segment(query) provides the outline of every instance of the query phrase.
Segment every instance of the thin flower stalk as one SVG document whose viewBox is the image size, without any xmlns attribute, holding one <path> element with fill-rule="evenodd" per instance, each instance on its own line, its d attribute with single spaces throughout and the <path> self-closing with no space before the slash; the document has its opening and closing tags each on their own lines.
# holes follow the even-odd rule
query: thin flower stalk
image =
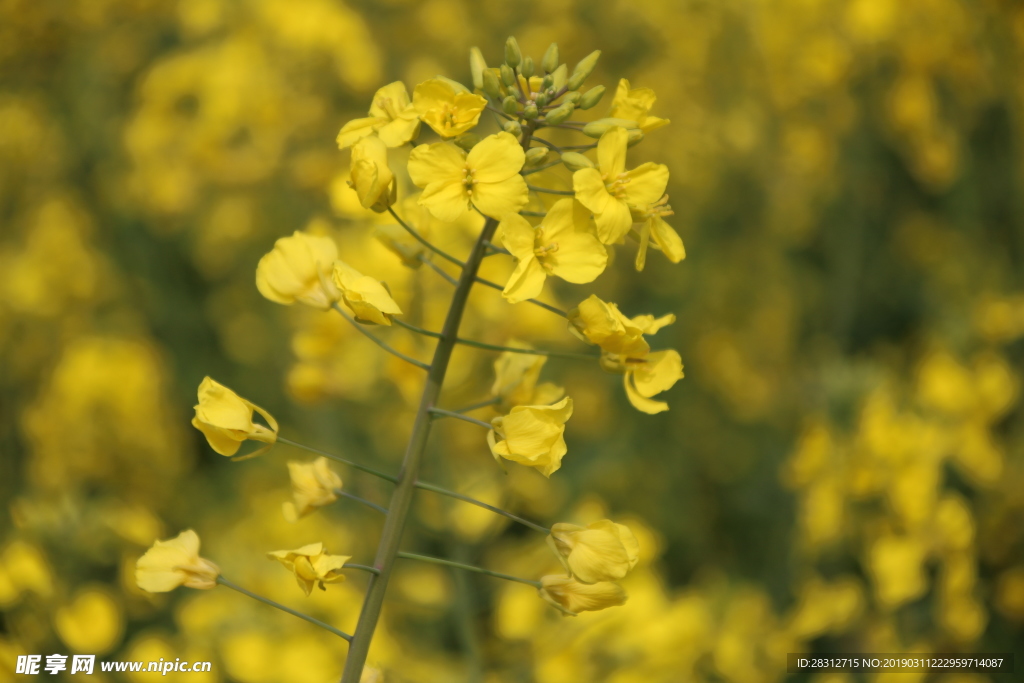
<svg viewBox="0 0 1024 683">
<path fill-rule="evenodd" d="M 482 574 L 494 577 L 529 585 L 539 589 L 541 586 L 541 582 L 537 581 L 502 573 L 489 570 L 479 567 L 449 560 L 405 552 L 400 552 L 396 555 L 401 558 L 415 560 L 433 564 L 441 565 Z"/>
<path fill-rule="evenodd" d="M 403 228 L 418 241 L 430 250 L 445 259 L 459 266 L 464 268 L 466 263 L 455 257 L 443 251 L 421 236 L 418 231 L 409 225 L 389 206 L 388 210 L 398 223 Z"/>
<path fill-rule="evenodd" d="M 353 636 L 338 629 L 317 619 L 245 589 L 222 576 L 218 576 L 216 582 L 251 598 L 304 620 L 328 631 L 342 638 L 351 643 L 353 639 Z"/>
<path fill-rule="evenodd" d="M 365 336 L 375 343 L 375 344 L 389 353 L 421 369 L 429 371 L 431 366 L 398 351 L 376 336 L 367 330 L 346 312 L 336 303 L 331 306 L 344 318 Z"/>
<path fill-rule="evenodd" d="M 490 430 L 492 426 L 488 423 L 462 414 L 458 412 L 446 410 L 438 408 L 431 408 L 430 413 L 435 416 L 440 417 L 449 417 L 453 418 L 483 427 Z"/>
</svg>

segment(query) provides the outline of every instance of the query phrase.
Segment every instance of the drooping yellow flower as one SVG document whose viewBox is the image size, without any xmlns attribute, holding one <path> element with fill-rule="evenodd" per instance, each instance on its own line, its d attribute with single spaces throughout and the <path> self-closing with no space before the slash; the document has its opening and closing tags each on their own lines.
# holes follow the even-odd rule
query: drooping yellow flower
<svg viewBox="0 0 1024 683">
<path fill-rule="evenodd" d="M 495 460 L 502 458 L 537 469 L 547 477 L 559 469 L 567 448 L 563 437 L 565 424 L 572 414 L 573 406 L 571 398 L 567 397 L 550 406 L 537 405 L 513 407 L 509 414 L 491 419 L 492 428 L 487 435 L 487 441 Z"/>
<path fill-rule="evenodd" d="M 651 353 L 640 359 L 624 359 L 624 384 L 628 400 L 636 409 L 649 414 L 654 414 L 668 410 L 669 406 L 664 402 L 652 400 L 653 396 L 669 389 L 678 381 L 684 377 L 683 366 L 679 353 L 671 349 Z M 607 360 L 602 365 L 607 368 L 609 364 Z"/>
<path fill-rule="evenodd" d="M 552 383 L 538 384 L 540 372 L 547 360 L 547 356 L 527 354 L 508 351 L 501 354 L 494 364 L 495 379 L 490 392 L 500 400 L 498 408 L 506 412 L 517 405 L 547 405 L 559 400 L 564 396 L 564 389 Z M 531 348 L 528 344 L 512 341 L 507 345 L 514 348 Z"/>
<path fill-rule="evenodd" d="M 397 199 L 397 182 L 387 163 L 387 148 L 382 140 L 376 137 L 366 137 L 355 144 L 352 149 L 350 186 L 355 190 L 362 206 L 379 213 L 386 211 Z"/>
<path fill-rule="evenodd" d="M 648 246 L 652 246 L 663 253 L 673 263 L 678 263 L 686 257 L 685 249 L 681 239 L 674 229 L 665 222 L 664 217 L 674 215 L 671 206 L 667 204 L 668 195 L 664 195 L 658 202 L 644 207 L 640 207 L 633 210 L 633 217 L 635 221 L 642 223 L 639 232 L 639 249 L 636 257 L 635 266 L 637 271 L 642 271 L 645 265 Z"/>
<path fill-rule="evenodd" d="M 473 205 L 483 214 L 500 220 L 508 214 L 518 212 L 528 201 L 527 183 L 519 173 L 525 161 L 525 154 L 514 136 L 504 131 L 484 138 L 467 153 L 448 142 L 417 146 L 410 155 L 408 169 L 412 181 L 419 187 L 424 188 L 419 201 L 439 220 L 451 222 L 459 218 Z"/>
<path fill-rule="evenodd" d="M 340 296 L 330 277 L 334 262 L 337 258 L 337 247 L 332 239 L 297 231 L 291 236 L 280 238 L 275 243 L 274 248 L 260 259 L 256 273 L 256 285 L 260 293 L 269 300 L 287 305 L 298 302 L 327 310 Z"/>
<path fill-rule="evenodd" d="M 643 132 L 647 133 L 669 124 L 669 120 L 653 116 L 649 114 L 656 100 L 656 95 L 652 88 L 645 88 L 631 89 L 628 79 L 620 79 L 607 117 L 636 121 Z"/>
<path fill-rule="evenodd" d="M 601 136 L 597 147 L 598 168 L 586 168 L 576 171 L 572 177 L 577 200 L 594 212 L 598 238 L 605 244 L 618 244 L 629 231 L 632 224 L 631 207 L 642 207 L 655 203 L 664 193 L 670 175 L 665 165 L 647 162 L 629 171 L 625 170 L 628 134 L 624 128 L 613 126 Z"/>
<path fill-rule="evenodd" d="M 185 530 L 175 538 L 165 541 L 158 541 L 137 561 L 135 575 L 137 587 L 149 592 L 167 592 L 181 586 L 199 589 L 213 589 L 220 571 L 216 564 L 204 558 L 199 557 L 200 539 L 193 530 Z"/>
<path fill-rule="evenodd" d="M 340 292 L 342 300 L 354 313 L 357 321 L 390 326 L 391 322 L 389 316 L 401 314 L 401 309 L 381 283 L 372 277 L 364 275 L 341 260 L 334 263 L 333 281 Z"/>
<path fill-rule="evenodd" d="M 675 322 L 675 315 L 669 314 L 658 318 L 648 315 L 637 316 L 631 319 L 622 314 L 616 304 L 603 301 L 597 295 L 592 295 L 568 312 L 569 329 L 582 340 L 598 346 L 605 352 L 631 357 L 641 357 L 649 353 L 650 347 L 644 338 L 644 334 L 653 334 L 663 327 Z"/>
<path fill-rule="evenodd" d="M 579 581 L 588 584 L 622 579 L 637 563 L 639 555 L 639 543 L 631 531 L 624 525 L 606 519 L 584 527 L 566 523 L 558 523 L 552 526 L 551 533 L 547 538 L 548 543 L 567 571 Z"/>
<path fill-rule="evenodd" d="M 597 238 L 595 225 L 588 209 L 574 199 L 563 199 L 554 203 L 541 223 L 535 228 L 520 214 L 508 214 L 501 222 L 500 227 L 503 244 L 517 260 L 517 265 L 503 291 L 503 296 L 511 303 L 517 303 L 535 297 L 542 291 L 545 279 L 550 274 L 572 283 L 585 283 L 593 281 L 602 273 L 607 263 L 607 251 Z"/>
<path fill-rule="evenodd" d="M 617 584 L 609 582 L 601 582 L 590 584 L 582 583 L 571 577 L 549 575 L 541 578 L 540 596 L 565 614 L 572 616 L 584 611 L 595 611 L 624 604 L 628 598 L 623 588 Z"/>
<path fill-rule="evenodd" d="M 439 135 L 445 138 L 451 138 L 462 134 L 476 126 L 487 103 L 485 97 L 469 92 L 466 88 L 457 89 L 453 83 L 445 79 L 435 78 L 416 85 L 413 96 L 413 105 L 421 120 L 425 122 Z"/>
<path fill-rule="evenodd" d="M 335 583 L 345 581 L 345 576 L 340 572 L 351 556 L 329 555 L 322 543 L 313 543 L 294 550 L 281 550 L 268 553 L 268 557 L 278 560 L 295 575 L 298 584 L 305 594 L 309 596 L 314 585 L 319 585 L 321 590 L 326 590 L 324 583 Z"/>
<path fill-rule="evenodd" d="M 343 486 L 342 478 L 330 467 L 328 458 L 320 457 L 310 463 L 292 461 L 288 462 L 288 466 L 294 502 L 284 502 L 284 512 L 286 519 L 293 521 L 309 514 L 317 508 L 333 503 L 338 497 L 337 491 Z"/>
<path fill-rule="evenodd" d="M 420 125 L 419 115 L 411 102 L 405 85 L 400 80 L 379 88 L 375 94 L 369 110 L 370 117 L 352 120 L 345 124 L 337 136 L 338 147 L 344 149 L 375 132 L 382 142 L 389 147 L 397 147 L 417 137 Z"/>
<path fill-rule="evenodd" d="M 275 443 L 277 439 L 278 423 L 269 413 L 207 376 L 202 381 L 198 390 L 198 403 L 195 407 L 195 416 L 192 420 L 192 425 L 203 433 L 213 450 L 222 455 L 233 456 L 239 449 L 242 442 L 249 439 L 269 444 Z M 269 427 L 258 424 L 253 421 L 253 411 L 260 414 L 268 423 Z"/>
</svg>

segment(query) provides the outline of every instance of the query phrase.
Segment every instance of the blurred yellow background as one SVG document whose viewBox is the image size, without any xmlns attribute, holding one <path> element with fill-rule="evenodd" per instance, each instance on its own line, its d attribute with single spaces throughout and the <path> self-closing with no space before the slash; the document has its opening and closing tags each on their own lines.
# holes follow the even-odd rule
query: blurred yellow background
<svg viewBox="0 0 1024 683">
<path fill-rule="evenodd" d="M 330 634 L 224 590 L 148 595 L 134 587 L 133 562 L 154 541 L 194 527 L 226 575 L 250 588 L 351 630 L 366 582 L 359 576 L 306 600 L 266 551 L 322 540 L 359 561 L 372 558 L 381 522 L 348 501 L 292 525 L 280 513 L 289 492 L 284 460 L 307 457 L 282 444 L 260 459 L 233 464 L 212 452 L 189 423 L 197 384 L 207 373 L 275 414 L 287 436 L 396 470 L 422 379 L 330 315 L 270 305 L 253 287 L 255 263 L 277 238 L 306 227 L 333 236 L 400 296 L 427 291 L 426 321 L 443 317 L 448 289 L 428 272 L 405 270 L 371 235 L 374 223 L 347 186 L 347 158 L 333 142 L 342 123 L 364 113 L 375 88 L 399 78 L 411 86 L 439 73 L 468 83 L 470 46 L 496 65 L 509 33 L 537 60 L 554 40 L 570 65 L 595 48 L 604 52 L 590 83 L 654 88 L 670 126 L 651 133 L 635 154 L 669 165 L 674 224 L 689 254 L 677 267 L 653 256 L 641 275 L 622 257 L 595 286 L 628 314 L 674 312 L 680 320 L 656 339 L 681 351 L 688 376 L 666 395 L 672 410 L 652 417 L 630 409 L 617 379 L 575 360 L 551 360 L 545 370 L 577 400 L 564 467 L 549 482 L 531 471 L 500 472 L 472 425 L 444 425 L 430 453 L 428 476 L 547 522 L 616 516 L 641 537 L 642 564 L 624 583 L 631 597 L 624 607 L 562 619 L 527 587 L 420 566 L 400 565 L 370 660 L 390 682 L 580 683 L 770 682 L 784 679 L 786 652 L 1011 651 L 1024 641 L 1024 424 L 1019 394 L 1024 360 L 1024 217 L 1021 140 L 1024 129 L 1024 7 L 1009 0 L 548 0 L 541 2 L 266 0 L 0 0 L 0 682 L 13 681 L 17 654 L 92 653 L 103 659 L 213 661 L 211 674 L 171 674 L 163 680 L 312 683 L 337 680 L 345 648 Z M 532 576 L 553 561 L 544 545 L 490 514 L 423 495 L 407 537 L 436 553 Z M 464 335 L 497 343 L 573 344 L 564 327 L 539 308 L 506 306 L 495 291 L 474 293 Z M 493 354 L 460 348 L 446 386 L 452 406 L 475 401 L 490 383 Z M 383 503 L 388 489 L 347 471 L 346 488 Z M 396 346 L 422 355 L 421 340 L 394 332 Z M 982 683 L 984 675 L 951 674 L 927 680 Z M 448 230 L 437 242 L 457 250 L 468 237 Z M 576 305 L 577 290 L 556 290 L 558 304 Z M 829 673 L 815 683 L 853 683 L 854 677 Z"/>
</svg>

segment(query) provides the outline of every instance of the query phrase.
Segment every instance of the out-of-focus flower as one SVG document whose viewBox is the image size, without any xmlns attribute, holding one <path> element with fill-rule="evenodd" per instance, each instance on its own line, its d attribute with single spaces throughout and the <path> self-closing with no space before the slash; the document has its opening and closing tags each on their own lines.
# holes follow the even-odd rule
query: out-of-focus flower
<svg viewBox="0 0 1024 683">
<path fill-rule="evenodd" d="M 149 592 L 167 592 L 181 586 L 199 589 L 213 589 L 216 585 L 216 580 L 220 573 L 218 566 L 209 560 L 199 557 L 200 539 L 193 530 L 185 530 L 172 540 L 158 541 L 137 561 L 135 576 L 138 587 Z"/>
<path fill-rule="evenodd" d="M 398 147 L 417 137 L 420 125 L 419 115 L 411 102 L 405 85 L 399 80 L 381 88 L 376 92 L 369 110 L 370 117 L 351 120 L 343 126 L 337 137 L 338 148 L 344 149 L 374 133 L 388 147 Z"/>
<path fill-rule="evenodd" d="M 647 162 L 629 171 L 625 170 L 628 134 L 624 128 L 613 126 L 601 136 L 597 147 L 598 168 L 584 168 L 573 173 L 573 184 L 577 199 L 595 214 L 597 235 L 604 244 L 618 244 L 628 232 L 632 224 L 630 207 L 643 207 L 657 202 L 665 192 L 669 176 L 668 168 L 664 165 Z"/>
<path fill-rule="evenodd" d="M 309 596 L 314 585 L 319 585 L 320 590 L 326 590 L 324 583 L 335 583 L 345 581 L 345 576 L 340 572 L 351 556 L 329 555 L 322 543 L 313 543 L 294 550 L 281 550 L 268 553 L 268 557 L 278 560 L 295 575 L 298 584 L 305 594 Z"/>
<path fill-rule="evenodd" d="M 654 334 L 663 327 L 675 322 L 674 313 L 657 318 L 650 315 L 637 316 L 631 319 L 622 314 L 616 304 L 603 301 L 597 295 L 592 295 L 568 312 L 569 330 L 582 340 L 600 347 L 604 352 L 631 357 L 642 357 L 650 351 L 649 346 L 644 338 L 644 334 Z"/>
<path fill-rule="evenodd" d="M 565 614 L 575 616 L 582 611 L 596 611 L 625 604 L 628 595 L 620 585 L 611 582 L 582 583 L 574 578 L 555 575 L 548 575 L 541 578 L 540 596 Z"/>
<path fill-rule="evenodd" d="M 462 134 L 476 126 L 487 103 L 486 99 L 465 89 L 457 90 L 450 80 L 435 78 L 416 85 L 413 96 L 413 105 L 421 120 L 425 122 L 440 136 L 450 138 Z"/>
<path fill-rule="evenodd" d="M 355 190 L 362 206 L 377 212 L 383 212 L 394 203 L 397 197 L 397 184 L 394 175 L 388 165 L 387 148 L 381 139 L 374 137 L 367 137 L 355 143 L 352 149 L 351 172 L 350 186 Z"/>
<path fill-rule="evenodd" d="M 491 422 L 493 429 L 488 432 L 487 441 L 495 460 L 502 458 L 537 469 L 547 477 L 559 469 L 567 449 L 563 436 L 566 421 L 572 416 L 573 405 L 571 398 L 567 397 L 550 406 L 515 406 L 508 415 L 494 418 Z"/>
<path fill-rule="evenodd" d="M 551 527 L 551 533 L 547 538 L 548 543 L 568 572 L 580 582 L 590 584 L 621 579 L 637 564 L 639 556 L 639 543 L 627 526 L 607 520 L 600 520 L 584 527 L 567 523 L 557 523 Z"/>
<path fill-rule="evenodd" d="M 631 89 L 628 79 L 620 79 L 608 113 L 608 117 L 636 121 L 639 127 L 645 134 L 670 123 L 669 119 L 664 119 L 649 115 L 656 100 L 656 94 L 652 88 L 643 88 Z"/>
<path fill-rule="evenodd" d="M 343 485 L 342 479 L 330 466 L 327 458 L 321 456 L 309 464 L 290 460 L 288 464 L 294 502 L 284 502 L 284 514 L 287 519 L 295 520 L 309 514 L 317 508 L 333 503 L 338 497 L 337 492 Z"/>
<path fill-rule="evenodd" d="M 663 217 L 674 215 L 671 206 L 667 204 L 669 195 L 665 195 L 655 203 L 642 207 L 634 208 L 632 214 L 634 221 L 642 223 L 639 232 L 639 249 L 636 257 L 635 266 L 638 271 L 642 271 L 645 266 L 648 246 L 652 246 L 663 253 L 673 263 L 677 263 L 685 258 L 685 250 L 682 240 L 673 228 L 666 223 Z"/>
<path fill-rule="evenodd" d="M 594 223 L 588 210 L 574 199 L 561 199 L 554 204 L 539 226 L 535 228 L 520 214 L 509 214 L 500 223 L 502 242 L 516 259 L 517 264 L 503 292 L 503 296 L 511 303 L 517 303 L 535 297 L 542 291 L 545 279 L 550 274 L 572 283 L 585 283 L 593 281 L 603 272 L 608 260 L 607 251 L 597 238 Z"/>
<path fill-rule="evenodd" d="M 270 414 L 209 377 L 205 377 L 198 388 L 198 403 L 195 407 L 196 414 L 192 421 L 192 425 L 202 432 L 213 449 L 221 455 L 232 456 L 237 452 L 244 441 L 250 439 L 268 444 L 276 443 L 278 424 Z M 269 427 L 253 422 L 253 411 L 260 414 L 268 423 Z"/>
<path fill-rule="evenodd" d="M 287 305 L 297 302 L 327 310 L 340 296 L 330 277 L 334 262 L 337 258 L 337 246 L 331 238 L 296 231 L 292 236 L 280 238 L 275 243 L 274 248 L 260 259 L 256 273 L 256 284 L 260 293 L 269 300 Z"/>
<path fill-rule="evenodd" d="M 401 309 L 381 283 L 372 277 L 364 275 L 344 262 L 339 260 L 334 263 L 333 281 L 341 293 L 342 300 L 354 313 L 357 321 L 390 326 L 390 316 L 402 314 Z"/>
<path fill-rule="evenodd" d="M 545 405 L 553 403 L 563 397 L 564 389 L 550 382 L 538 384 L 540 372 L 548 359 L 544 356 L 505 351 L 494 363 L 495 379 L 490 392 L 500 400 L 499 408 L 506 411 L 517 405 Z M 506 344 L 511 347 L 529 349 L 529 345 L 514 341 Z"/>
<path fill-rule="evenodd" d="M 502 132 L 484 138 L 468 154 L 450 143 L 439 143 L 418 146 L 410 155 L 408 169 L 412 182 L 424 189 L 419 201 L 439 220 L 450 222 L 459 219 L 472 205 L 487 216 L 500 219 L 508 214 L 517 212 L 529 201 L 526 181 L 519 173 L 525 161 L 525 154 L 513 135 Z"/>
</svg>

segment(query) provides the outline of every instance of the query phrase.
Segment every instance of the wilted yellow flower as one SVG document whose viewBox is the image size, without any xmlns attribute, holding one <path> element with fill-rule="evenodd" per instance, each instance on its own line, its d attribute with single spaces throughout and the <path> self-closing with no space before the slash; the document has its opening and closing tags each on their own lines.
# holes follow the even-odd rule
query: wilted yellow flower
<svg viewBox="0 0 1024 683">
<path fill-rule="evenodd" d="M 165 541 L 158 541 L 137 561 L 135 576 L 138 587 L 149 592 L 166 592 L 183 585 L 187 587 L 199 589 L 210 589 L 216 586 L 216 580 L 220 573 L 218 566 L 209 560 L 199 557 L 200 539 L 193 530 L 187 530 L 180 533 L 176 538 Z"/>
<path fill-rule="evenodd" d="M 352 149 L 350 186 L 355 190 L 362 206 L 379 213 L 384 211 L 395 202 L 397 195 L 397 183 L 387 161 L 387 148 L 382 140 L 376 137 L 366 137 L 355 144 Z"/>
<path fill-rule="evenodd" d="M 339 260 L 334 263 L 333 281 L 341 293 L 342 300 L 354 313 L 357 321 L 390 326 L 391 322 L 389 316 L 401 314 L 401 309 L 381 283 L 372 277 L 364 275 L 352 267 Z"/>
<path fill-rule="evenodd" d="M 294 502 L 284 502 L 284 514 L 287 519 L 294 520 L 309 514 L 317 508 L 333 503 L 338 497 L 337 492 L 343 485 L 342 479 L 330 466 L 327 458 L 321 456 L 309 464 L 290 460 L 288 464 Z"/>
<path fill-rule="evenodd" d="M 448 142 L 417 146 L 409 156 L 408 170 L 413 183 L 424 189 L 419 201 L 439 220 L 451 222 L 461 217 L 472 205 L 485 215 L 499 219 L 508 214 L 518 212 L 528 201 L 527 183 L 519 173 L 525 161 L 525 154 L 513 135 L 502 132 L 484 138 L 467 153 Z"/>
<path fill-rule="evenodd" d="M 622 579 L 637 563 L 639 556 L 639 543 L 631 531 L 624 525 L 607 520 L 602 520 L 584 527 L 566 523 L 558 523 L 552 526 L 547 541 L 567 571 L 579 581 L 588 584 Z"/>
<path fill-rule="evenodd" d="M 626 601 L 627 595 L 623 588 L 617 584 L 609 582 L 601 582 L 590 584 L 582 583 L 571 577 L 549 575 L 541 578 L 542 587 L 538 591 L 542 598 L 564 613 L 574 616 L 583 611 L 596 611 L 610 607 L 623 605 Z"/>
<path fill-rule="evenodd" d="M 539 226 L 535 228 L 520 214 L 508 214 L 500 223 L 502 242 L 518 262 L 503 292 L 503 296 L 511 303 L 517 303 L 537 296 L 542 290 L 547 275 L 551 274 L 573 283 L 585 283 L 593 281 L 602 273 L 607 263 L 607 251 L 597 238 L 594 223 L 590 213 L 584 206 L 574 199 L 561 199 L 554 204 Z"/>
<path fill-rule="evenodd" d="M 280 238 L 275 243 L 274 248 L 260 259 L 256 273 L 256 285 L 260 293 L 269 300 L 287 305 L 298 302 L 327 310 L 340 296 L 330 277 L 334 261 L 337 257 L 337 247 L 332 239 L 296 231 L 292 236 Z"/>
<path fill-rule="evenodd" d="M 196 414 L 191 424 L 202 432 L 213 449 L 221 455 L 232 456 L 238 451 L 242 442 L 249 439 L 271 444 L 276 443 L 278 424 L 272 416 L 261 408 L 237 395 L 236 393 L 207 376 L 202 381 L 198 390 L 198 403 L 195 407 Z M 253 411 L 258 413 L 268 422 L 269 427 L 253 422 Z"/>
<path fill-rule="evenodd" d="M 664 195 L 658 202 L 642 207 L 635 208 L 632 213 L 634 220 L 642 223 L 639 232 L 639 238 L 640 246 L 636 257 L 635 266 L 638 271 L 642 271 L 645 265 L 648 246 L 652 246 L 663 253 L 673 263 L 677 263 L 685 258 L 685 249 L 681 239 L 674 229 L 665 222 L 664 217 L 675 214 L 667 203 L 669 195 Z"/>
<path fill-rule="evenodd" d="M 527 354 L 508 351 L 501 354 L 494 364 L 495 379 L 490 392 L 500 399 L 499 407 L 504 410 L 510 410 L 513 406 L 530 404 L 545 405 L 553 403 L 563 397 L 564 389 L 552 383 L 537 384 L 542 369 L 547 360 L 547 356 Z M 529 345 L 514 341 L 507 343 L 509 347 L 530 349 Z"/>
<path fill-rule="evenodd" d="M 565 424 L 572 414 L 573 406 L 571 398 L 567 397 L 550 406 L 535 405 L 514 407 L 508 415 L 494 418 L 491 422 L 493 429 L 487 433 L 487 442 L 495 459 L 503 458 L 537 469 L 547 477 L 559 469 L 567 448 L 563 437 Z"/>
<path fill-rule="evenodd" d="M 370 117 L 352 120 L 345 124 L 337 136 L 337 143 L 342 150 L 375 132 L 381 141 L 388 147 L 397 147 L 415 138 L 418 134 L 420 125 L 419 116 L 408 95 L 405 85 L 399 80 L 381 88 L 376 92 L 369 110 Z"/>
<path fill-rule="evenodd" d="M 451 138 L 466 132 L 476 125 L 487 103 L 484 97 L 470 92 L 462 86 L 458 90 L 453 83 L 445 79 L 433 78 L 417 85 L 414 91 L 413 100 L 414 107 L 420 118 L 425 122 L 439 135 L 446 138 Z"/>
<path fill-rule="evenodd" d="M 665 165 L 647 162 L 629 171 L 625 170 L 628 134 L 624 128 L 615 125 L 601 136 L 597 147 L 598 168 L 586 168 L 576 171 L 572 177 L 577 200 L 594 212 L 598 237 L 605 244 L 619 243 L 629 231 L 632 224 L 630 207 L 643 207 L 656 202 L 663 196 L 670 173 Z"/>
<path fill-rule="evenodd" d="M 652 315 L 642 315 L 631 319 L 622 314 L 616 304 L 605 302 L 595 295 L 591 295 L 568 313 L 570 331 L 584 341 L 597 345 L 605 352 L 630 357 L 642 357 L 650 351 L 649 346 L 644 338 L 644 334 L 653 334 L 663 327 L 675 322 L 675 317 L 672 313 L 655 319 Z"/>
<path fill-rule="evenodd" d="M 656 95 L 652 88 L 645 88 L 631 89 L 628 79 L 620 79 L 607 117 L 623 119 L 637 122 L 640 129 L 645 133 L 670 124 L 669 120 L 656 117 L 649 114 L 656 100 Z"/>
<path fill-rule="evenodd" d="M 634 358 L 622 359 L 605 354 L 602 360 L 602 365 L 606 370 L 619 366 L 624 373 L 624 384 L 628 400 L 636 409 L 649 414 L 654 414 L 668 410 L 669 406 L 664 402 L 652 400 L 653 396 L 669 389 L 678 381 L 684 377 L 683 366 L 679 353 L 671 349 L 651 353 L 642 358 Z"/>
<path fill-rule="evenodd" d="M 307 596 L 311 594 L 313 586 L 318 584 L 321 590 L 325 590 L 325 583 L 337 583 L 345 580 L 345 576 L 340 572 L 351 556 L 329 555 L 322 543 L 313 543 L 294 550 L 271 551 L 267 556 L 278 560 L 287 568 L 294 573 L 298 584 Z"/>
</svg>

